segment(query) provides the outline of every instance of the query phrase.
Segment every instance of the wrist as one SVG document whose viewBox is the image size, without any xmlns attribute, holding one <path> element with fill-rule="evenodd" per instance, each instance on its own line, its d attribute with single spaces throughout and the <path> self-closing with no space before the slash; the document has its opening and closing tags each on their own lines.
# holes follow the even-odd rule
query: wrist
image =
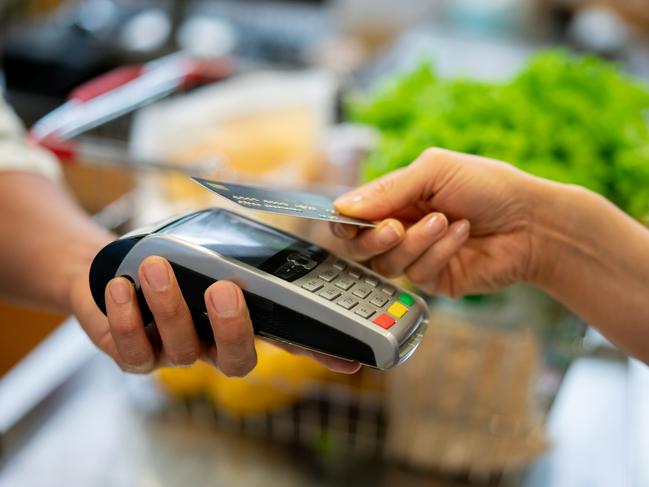
<svg viewBox="0 0 649 487">
<path fill-rule="evenodd" d="M 604 246 L 602 242 L 606 237 L 606 233 L 598 228 L 602 221 L 602 215 L 614 207 L 602 197 L 580 186 L 563 184 L 540 179 L 535 180 L 531 194 L 532 201 L 530 219 L 531 258 L 529 282 L 552 294 L 559 292 L 566 276 L 572 280 L 579 269 L 594 269 L 600 265 L 603 257 L 602 253 Z"/>
</svg>

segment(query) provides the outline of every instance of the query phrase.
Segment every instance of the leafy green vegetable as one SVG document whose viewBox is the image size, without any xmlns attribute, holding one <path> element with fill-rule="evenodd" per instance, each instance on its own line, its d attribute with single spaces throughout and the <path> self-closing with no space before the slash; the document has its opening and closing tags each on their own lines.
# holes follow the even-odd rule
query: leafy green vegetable
<svg viewBox="0 0 649 487">
<path fill-rule="evenodd" d="M 614 64 L 589 56 L 573 56 L 561 51 L 548 51 L 537 55 L 517 77 L 504 83 L 490 83 L 464 79 L 442 79 L 436 75 L 430 62 L 423 63 L 413 71 L 385 85 L 369 97 L 349 99 L 348 110 L 351 119 L 378 128 L 383 135 L 380 143 L 363 165 L 363 178 L 369 180 L 410 163 L 427 147 L 440 147 L 504 160 L 539 176 L 567 183 L 579 184 L 602 194 L 636 218 L 649 218 L 649 88 L 626 75 Z"/>
</svg>

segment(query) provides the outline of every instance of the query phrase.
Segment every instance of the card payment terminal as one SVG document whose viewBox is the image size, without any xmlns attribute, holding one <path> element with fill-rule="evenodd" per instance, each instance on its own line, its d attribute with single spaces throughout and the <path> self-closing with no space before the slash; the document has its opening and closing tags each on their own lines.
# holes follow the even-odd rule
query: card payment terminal
<svg viewBox="0 0 649 487">
<path fill-rule="evenodd" d="M 406 360 L 414 351 L 420 342 L 428 322 L 427 306 L 420 297 L 401 289 L 372 271 L 355 263 L 338 257 L 318 246 L 284 232 L 224 209 L 207 209 L 182 216 L 155 226 L 134 231 L 108 245 L 96 257 L 90 270 L 90 286 L 97 305 L 105 313 L 104 291 L 108 281 L 117 276 L 125 276 L 135 284 L 145 324 L 154 321 L 139 288 L 138 267 L 147 256 L 156 255 L 169 259 L 201 340 L 214 341 L 204 303 L 204 292 L 214 281 L 226 279 L 237 283 L 243 290 L 256 334 L 382 369 L 390 368 Z"/>
</svg>

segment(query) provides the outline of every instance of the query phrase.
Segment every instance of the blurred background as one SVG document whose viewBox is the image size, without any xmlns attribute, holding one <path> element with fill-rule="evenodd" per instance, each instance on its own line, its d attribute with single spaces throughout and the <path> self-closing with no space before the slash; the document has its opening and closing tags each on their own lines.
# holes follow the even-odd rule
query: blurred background
<svg viewBox="0 0 649 487">
<path fill-rule="evenodd" d="M 58 136 L 41 143 L 59 155 L 66 180 L 81 204 L 103 224 L 119 233 L 186 210 L 225 204 L 188 180 L 188 175 L 309 189 L 333 196 L 409 162 L 428 146 L 438 146 L 500 158 L 538 175 L 586 186 L 605 195 L 642 223 L 649 223 L 649 0 L 210 0 L 0 0 L 0 66 L 5 96 L 37 140 L 50 129 Z M 493 296 L 470 296 L 457 301 L 428 297 L 433 317 L 426 340 L 410 361 L 389 373 L 365 369 L 352 377 L 334 375 L 316 363 L 259 343 L 259 366 L 245 379 L 229 379 L 201 363 L 186 369 L 163 370 L 150 377 L 126 376 L 92 347 L 73 319 L 0 302 L 0 486 L 100 485 L 135 486 L 235 485 L 240 486 L 419 485 L 570 486 L 649 485 L 649 374 L 646 367 L 625 357 L 602 337 L 549 298 L 532 289 L 520 285 Z M 253 215 L 342 253 L 324 225 L 257 213 Z"/>
</svg>

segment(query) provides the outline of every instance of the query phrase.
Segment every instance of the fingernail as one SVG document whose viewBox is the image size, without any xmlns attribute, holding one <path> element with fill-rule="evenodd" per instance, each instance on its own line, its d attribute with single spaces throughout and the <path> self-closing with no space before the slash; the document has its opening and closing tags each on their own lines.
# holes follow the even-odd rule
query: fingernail
<svg viewBox="0 0 649 487">
<path fill-rule="evenodd" d="M 109 291 L 112 298 L 117 304 L 123 305 L 128 303 L 131 299 L 131 293 L 130 284 L 123 279 L 119 278 L 114 280 L 109 283 Z"/>
<path fill-rule="evenodd" d="M 377 238 L 379 242 L 383 245 L 388 246 L 393 244 L 397 242 L 401 237 L 400 230 L 395 222 L 389 221 L 380 228 L 378 232 Z"/>
<path fill-rule="evenodd" d="M 364 200 L 364 196 L 359 194 L 347 194 L 349 195 L 344 195 L 335 200 L 334 205 L 337 206 L 352 206 L 357 204 Z"/>
<path fill-rule="evenodd" d="M 425 224 L 424 231 L 428 236 L 433 237 L 437 236 L 443 232 L 446 226 L 445 218 L 438 214 L 436 214 L 431 216 Z"/>
<path fill-rule="evenodd" d="M 239 308 L 239 295 L 232 283 L 225 283 L 217 286 L 218 289 L 211 290 L 210 295 L 210 299 L 215 311 L 218 315 L 226 317 L 233 316 L 236 314 Z"/>
<path fill-rule="evenodd" d="M 169 284 L 169 276 L 166 267 L 159 261 L 156 260 L 151 262 L 147 262 L 143 267 L 144 276 L 147 282 L 154 291 L 164 291 Z"/>
<path fill-rule="evenodd" d="M 458 240 L 460 240 L 464 239 L 469 232 L 470 228 L 470 223 L 466 220 L 462 220 L 455 228 L 453 232 L 453 236 Z"/>
</svg>

